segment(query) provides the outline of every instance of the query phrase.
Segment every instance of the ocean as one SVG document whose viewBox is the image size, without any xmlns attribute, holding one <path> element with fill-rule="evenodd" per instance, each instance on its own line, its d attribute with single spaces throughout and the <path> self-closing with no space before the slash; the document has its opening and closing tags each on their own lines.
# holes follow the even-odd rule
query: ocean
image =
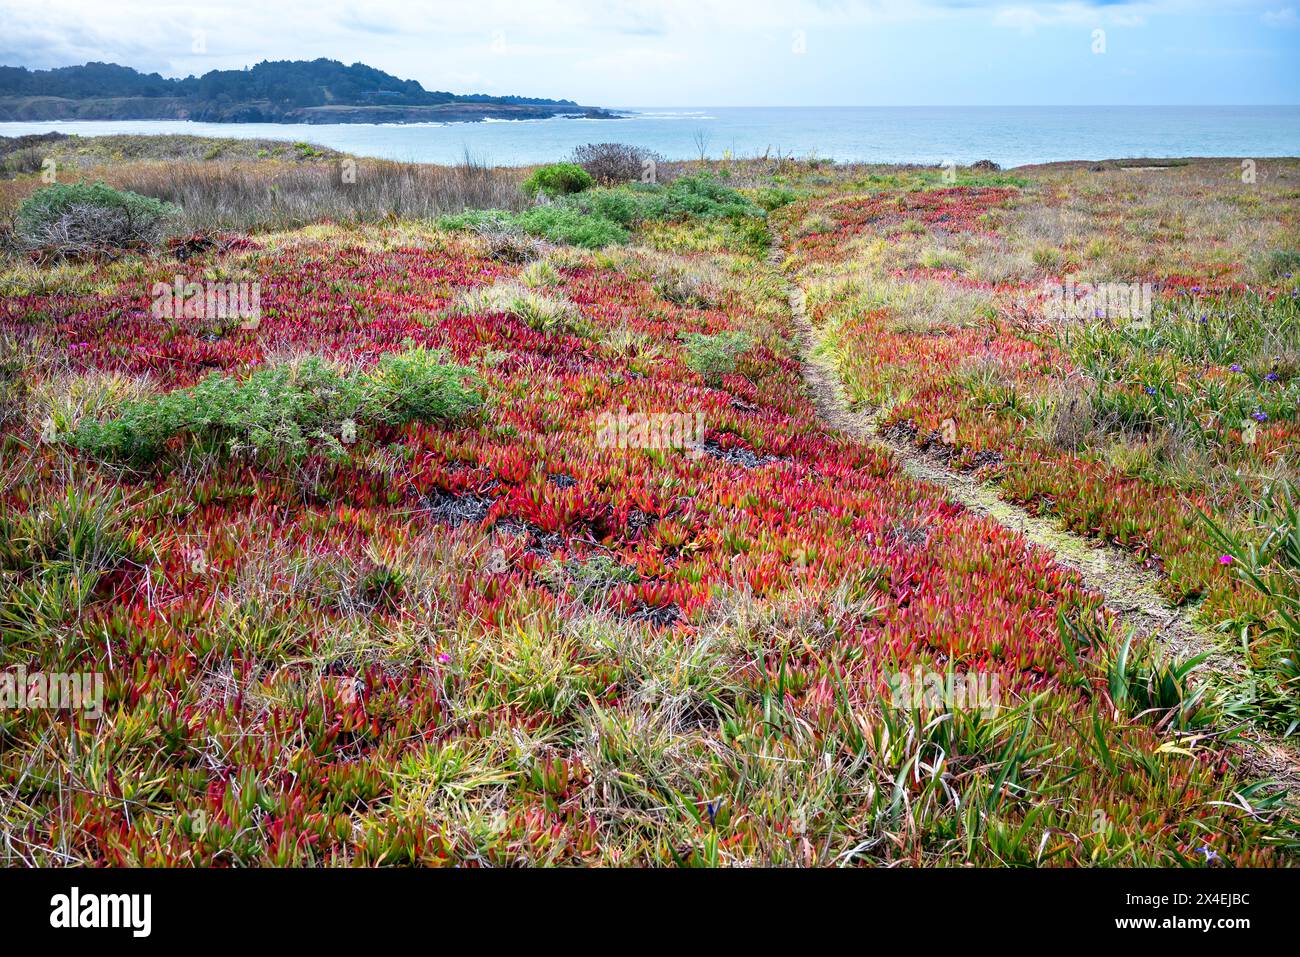
<svg viewBox="0 0 1300 957">
<path fill-rule="evenodd" d="M 730 156 L 786 155 L 869 162 L 968 163 L 987 158 L 1005 167 L 1063 160 L 1145 157 L 1212 156 L 1259 158 L 1300 155 L 1300 106 L 1208 107 L 898 107 L 640 108 L 625 118 L 606 120 L 568 118 L 447 124 L 369 125 L 223 124 L 176 121 L 100 121 L 0 123 L 0 135 L 10 136 L 54 130 L 91 136 L 113 133 L 186 133 L 209 136 L 307 141 L 359 155 L 447 164 L 466 155 L 500 166 L 561 160 L 576 144 L 616 140 L 652 149 L 671 159 Z"/>
</svg>

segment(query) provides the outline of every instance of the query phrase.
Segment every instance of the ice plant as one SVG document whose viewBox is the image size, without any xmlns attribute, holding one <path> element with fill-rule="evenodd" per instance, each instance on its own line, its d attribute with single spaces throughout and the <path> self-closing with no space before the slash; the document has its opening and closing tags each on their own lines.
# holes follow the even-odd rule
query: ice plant
<svg viewBox="0 0 1300 957">
<path fill-rule="evenodd" d="M 186 393 L 215 374 L 232 395 L 270 369 L 313 355 L 365 391 L 358 414 L 313 418 L 292 461 L 218 453 L 193 415 L 186 430 L 159 429 L 158 455 L 124 465 L 40 436 L 40 414 L 4 426 L 24 479 L 4 489 L 5 665 L 104 671 L 109 724 L 42 712 L 7 718 L 0 768 L 28 858 L 101 864 L 808 863 L 1191 863 L 1197 837 L 1211 830 L 1225 862 L 1269 865 L 1285 859 L 1269 813 L 1242 815 L 1230 797 L 1240 783 L 1217 739 L 1173 761 L 1157 721 L 1116 715 L 1091 667 L 1118 632 L 1077 576 L 990 519 L 964 510 L 873 447 L 852 441 L 820 421 L 802 381 L 787 302 L 765 261 L 720 252 L 719 235 L 686 220 L 652 234 L 693 248 L 664 254 L 711 276 L 708 296 L 682 295 L 647 252 L 557 253 L 530 276 L 559 311 L 521 306 L 524 265 L 498 259 L 474 237 L 413 227 L 322 228 L 194 251 L 186 268 L 258 272 L 261 326 L 214 330 L 190 319 L 153 317 L 146 291 L 175 272 L 175 261 L 140 259 L 138 275 L 101 274 L 107 295 L 25 290 L 0 304 L 0 334 L 40 334 L 41 369 L 65 370 L 82 419 L 121 422 L 129 402 Z M 1053 371 L 1078 368 L 1076 356 L 1022 326 L 1005 289 L 982 320 L 945 335 L 911 335 L 892 326 L 889 308 L 836 316 L 834 303 L 813 303 L 818 320 L 838 322 L 846 382 L 862 396 L 895 399 L 881 421 L 924 444 L 954 422 L 953 466 L 1006 471 L 1006 494 L 1057 509 L 1073 525 L 1166 563 L 1182 583 L 1235 594 L 1186 527 L 1182 493 L 1034 443 L 1021 428 L 1024 394 Z M 989 239 L 1016 187 L 949 187 L 820 196 L 778 211 L 793 227 L 815 212 L 830 226 L 787 238 L 786 251 L 810 269 L 851 259 L 854 240 L 913 228 Z M 940 722 L 887 706 L 890 675 L 914 669 L 995 677 L 1007 703 L 990 715 L 959 712 Z M 689 413 L 703 432 L 692 448 L 597 441 L 602 415 Z M 433 354 L 472 372 L 481 403 L 459 416 L 411 415 L 429 383 L 416 356 Z M 1080 651 L 1062 641 L 1061 621 L 1087 623 L 1095 645 Z M 1111 807 L 1123 840 L 1096 835 L 1088 810 Z M 729 343 L 724 362 L 700 362 L 699 343 Z M 47 741 L 73 742 L 75 761 Z"/>
</svg>

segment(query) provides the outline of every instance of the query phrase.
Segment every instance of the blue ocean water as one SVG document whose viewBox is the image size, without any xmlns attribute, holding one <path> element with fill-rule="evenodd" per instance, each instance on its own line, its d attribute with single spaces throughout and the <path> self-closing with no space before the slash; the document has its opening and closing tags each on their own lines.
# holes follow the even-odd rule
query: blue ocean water
<svg viewBox="0 0 1300 957">
<path fill-rule="evenodd" d="M 577 145 L 595 141 L 620 141 L 651 148 L 671 159 L 698 157 L 701 143 L 707 155 L 748 157 L 768 152 L 804 157 L 811 155 L 843 161 L 961 163 L 990 159 L 1006 167 L 1062 160 L 1144 157 L 1211 156 L 1254 158 L 1300 155 L 1300 106 L 1234 107 L 901 107 L 641 108 L 625 118 L 610 120 L 559 118 L 543 120 L 445 124 L 371 125 L 216 124 L 179 121 L 112 121 L 0 123 L 0 136 L 55 130 L 86 135 L 114 133 L 174 133 L 311 142 L 360 155 L 426 162 L 455 162 L 468 152 L 476 158 L 502 166 L 558 160 Z"/>
</svg>

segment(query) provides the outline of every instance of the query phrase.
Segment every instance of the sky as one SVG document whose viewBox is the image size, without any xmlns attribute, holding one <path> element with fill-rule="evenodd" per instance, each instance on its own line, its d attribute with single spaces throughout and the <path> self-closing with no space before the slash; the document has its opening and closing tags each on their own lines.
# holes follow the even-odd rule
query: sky
<svg viewBox="0 0 1300 957">
<path fill-rule="evenodd" d="M 188 4 L 143 0 L 0 0 L 0 64 L 44 68 L 102 60 L 174 77 L 248 66 L 264 59 L 331 59 L 366 63 L 438 91 L 555 97 L 609 107 L 695 106 L 1300 104 L 1300 0 L 1073 0 L 1066 2 L 944 0 L 453 0 L 377 3 L 360 0 L 197 0 Z"/>
</svg>

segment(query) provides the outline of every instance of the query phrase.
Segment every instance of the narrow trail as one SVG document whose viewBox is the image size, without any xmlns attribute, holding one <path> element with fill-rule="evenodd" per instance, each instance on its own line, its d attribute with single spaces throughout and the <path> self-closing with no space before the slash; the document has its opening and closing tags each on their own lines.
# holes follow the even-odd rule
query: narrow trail
<svg viewBox="0 0 1300 957">
<path fill-rule="evenodd" d="M 950 498 L 970 511 L 988 517 L 1037 546 L 1050 551 L 1058 563 L 1077 572 L 1087 587 L 1101 595 L 1107 607 L 1123 625 L 1157 640 L 1166 653 L 1182 659 L 1208 652 L 1203 668 L 1229 684 L 1248 679 L 1241 661 L 1224 649 L 1220 641 L 1184 609 L 1172 607 L 1158 592 L 1159 574 L 1140 565 L 1123 549 L 1064 530 L 1051 518 L 1035 515 L 1001 497 L 996 489 L 970 473 L 950 469 L 911 444 L 886 437 L 878 431 L 877 413 L 854 411 L 831 360 L 818 350 L 819 337 L 807 314 L 802 289 L 791 283 L 780 267 L 782 248 L 774 243 L 767 261 L 783 284 L 796 328 L 803 377 L 820 417 L 833 428 L 889 452 L 911 478 L 942 488 Z M 1275 780 L 1294 799 L 1300 797 L 1300 751 L 1292 744 L 1279 742 L 1253 726 L 1245 726 L 1236 744 L 1250 776 Z"/>
</svg>

